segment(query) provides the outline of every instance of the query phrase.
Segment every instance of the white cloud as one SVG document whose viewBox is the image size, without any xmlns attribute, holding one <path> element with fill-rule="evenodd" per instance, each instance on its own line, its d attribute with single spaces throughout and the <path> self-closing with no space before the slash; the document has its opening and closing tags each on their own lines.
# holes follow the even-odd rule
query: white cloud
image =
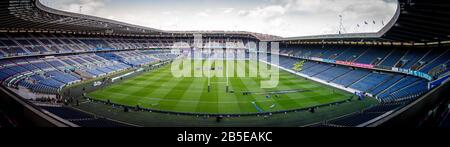
<svg viewBox="0 0 450 147">
<path fill-rule="evenodd" d="M 235 3 L 225 0 L 205 1 L 201 0 L 183 1 L 177 1 L 155 0 L 150 1 L 132 0 L 127 0 L 127 2 L 110 0 L 44 0 L 47 1 L 54 1 L 52 7 L 67 11 L 78 12 L 80 4 L 83 6 L 83 13 L 103 17 L 114 19 L 125 22 L 135 24 L 167 30 L 238 30 L 272 34 L 286 37 L 310 35 L 329 34 L 338 33 L 339 23 L 339 19 L 338 15 L 343 15 L 343 21 L 346 32 L 350 33 L 357 32 L 371 32 L 376 31 L 382 28 L 381 21 L 383 21 L 386 25 L 394 13 L 396 8 L 396 0 L 262 0 L 258 2 L 247 2 Z M 371 22 L 376 19 L 376 24 L 363 25 L 364 20 Z M 357 24 L 361 24 L 358 29 Z"/>
<path fill-rule="evenodd" d="M 259 7 L 257 8 L 252 10 L 246 11 L 248 13 L 244 13 L 246 17 L 259 17 L 266 18 L 270 17 L 283 15 L 286 11 L 287 10 L 283 7 L 278 5 L 272 5 L 270 6 L 263 7 Z"/>
<path fill-rule="evenodd" d="M 208 17 L 210 15 L 208 13 L 204 12 L 201 12 L 197 13 L 197 16 L 202 17 Z"/>
<path fill-rule="evenodd" d="M 234 10 L 234 8 L 223 8 L 222 11 L 223 9 L 223 13 L 228 14 L 233 12 Z"/>
<path fill-rule="evenodd" d="M 80 9 L 81 11 L 81 13 L 86 14 L 94 15 L 98 14 L 99 11 L 104 9 L 105 7 L 105 3 L 111 1 L 109 0 L 56 0 L 58 1 L 52 0 L 42 0 L 43 3 L 53 7 L 59 9 L 67 11 L 76 13 L 80 13 Z"/>
</svg>

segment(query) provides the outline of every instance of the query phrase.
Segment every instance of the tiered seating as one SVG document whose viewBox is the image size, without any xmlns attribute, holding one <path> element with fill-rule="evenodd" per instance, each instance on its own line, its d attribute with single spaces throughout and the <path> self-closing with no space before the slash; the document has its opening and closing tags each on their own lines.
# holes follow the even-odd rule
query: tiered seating
<svg viewBox="0 0 450 147">
<path fill-rule="evenodd" d="M 65 107 L 45 107 L 43 106 L 42 108 L 53 114 L 57 115 L 59 117 L 67 120 L 73 123 L 82 127 L 129 127 L 129 125 L 124 124 L 117 122 L 116 122 L 102 118 L 98 118 L 89 114 L 83 113 L 85 112 L 78 111 L 74 109 Z"/>
<path fill-rule="evenodd" d="M 390 101 L 400 101 L 415 98 L 419 96 L 428 90 L 426 85 L 426 81 L 417 77 L 410 76 L 406 76 L 399 74 L 393 74 L 374 72 L 370 72 L 369 70 L 361 69 L 355 69 L 338 65 L 334 67 L 329 64 L 325 63 L 318 63 L 310 61 L 306 61 L 301 72 L 301 73 L 321 79 L 325 81 L 330 82 L 361 91 L 371 94 L 376 97 L 380 100 L 385 102 Z M 282 56 L 280 59 L 280 65 L 286 68 L 291 69 L 298 60 L 291 58 Z M 407 89 L 410 84 L 414 84 L 415 88 Z M 420 80 L 422 82 L 419 84 L 414 83 Z"/>
<path fill-rule="evenodd" d="M 40 70 L 40 69 L 33 65 L 28 63 L 24 64 L 22 64 L 20 65 L 29 71 L 36 71 Z"/>
<path fill-rule="evenodd" d="M 70 84 L 81 80 L 80 78 L 73 75 L 69 73 L 65 73 L 55 70 L 56 71 L 52 71 L 45 73 L 51 76 L 53 78 L 61 82 L 68 84 Z"/>
<path fill-rule="evenodd" d="M 139 66 L 140 66 L 158 61 L 156 59 L 152 58 L 147 55 L 143 53 L 134 51 L 129 51 L 131 52 L 125 52 L 107 53 L 99 53 L 98 55 L 106 59 L 115 61 L 119 61 L 127 64 L 134 67 Z"/>
<path fill-rule="evenodd" d="M 361 54 L 365 52 L 367 48 L 357 48 L 351 47 L 353 48 L 349 48 L 343 52 L 343 53 L 338 56 L 337 56 L 336 60 L 347 61 L 353 61 L 358 58 L 358 57 L 362 55 Z"/>
<path fill-rule="evenodd" d="M 356 113 L 329 121 L 311 126 L 314 127 L 318 126 L 325 127 L 354 127 L 358 126 L 375 119 L 380 116 L 390 111 L 391 111 L 395 110 L 399 108 L 403 105 L 403 101 L 399 103 L 381 104 L 369 108 L 361 112 Z"/>
<path fill-rule="evenodd" d="M 354 70 L 350 72 L 341 77 L 338 78 L 332 81 L 334 83 L 342 85 L 346 87 L 347 87 L 352 84 L 369 74 L 370 72 L 366 70 Z"/>
<path fill-rule="evenodd" d="M 419 70 L 423 72 L 428 72 L 432 70 L 432 69 L 441 65 L 449 66 L 448 63 L 450 60 L 450 51 L 447 51 L 447 52 L 441 55 L 430 63 L 425 66 L 421 69 Z"/>
<path fill-rule="evenodd" d="M 377 98 L 383 99 L 387 97 L 391 94 L 408 86 L 418 81 L 419 79 L 420 78 L 412 77 L 407 76 L 395 84 L 390 87 L 380 94 L 376 95 L 379 97 Z"/>
<path fill-rule="evenodd" d="M 7 78 L 11 76 L 0 71 L 0 80 L 3 81 Z"/>
<path fill-rule="evenodd" d="M 343 53 L 341 52 L 347 48 L 348 47 L 344 47 L 340 46 L 338 47 L 334 47 L 326 49 L 323 49 L 326 51 L 321 55 L 323 56 L 319 56 L 322 58 L 329 59 L 334 59 L 341 54 Z"/>
<path fill-rule="evenodd" d="M 16 65 L 10 67 L 8 68 L 16 72 L 17 73 L 23 73 L 28 71 L 28 70 L 20 66 Z"/>
<path fill-rule="evenodd" d="M 32 64 L 42 70 L 50 70 L 54 68 L 52 67 L 48 64 L 44 62 L 36 62 L 32 63 Z"/>
<path fill-rule="evenodd" d="M 153 56 L 161 60 L 169 60 L 177 58 L 178 56 L 174 54 L 157 54 Z"/>
<path fill-rule="evenodd" d="M 411 50 L 400 60 L 401 65 L 398 67 L 406 68 L 404 69 L 408 69 L 410 68 L 420 60 L 427 52 L 426 50 Z"/>
<path fill-rule="evenodd" d="M 352 126 L 357 126 L 364 123 L 376 118 L 382 114 L 383 113 L 359 113 L 351 115 L 339 119 L 333 120 L 327 123 L 332 124 L 339 126 L 343 126 L 347 127 Z"/>
<path fill-rule="evenodd" d="M 406 76 L 400 75 L 396 75 L 394 76 L 393 77 L 389 79 L 385 82 L 379 85 L 375 88 L 371 90 L 367 91 L 367 92 L 372 94 L 377 95 L 384 90 L 388 88 L 399 81 L 400 80 Z"/>
<path fill-rule="evenodd" d="M 58 92 L 58 89 L 48 86 L 36 83 L 32 81 L 27 80 L 23 80 L 19 82 L 19 85 L 31 90 L 32 92 L 48 94 L 53 94 Z"/>
<path fill-rule="evenodd" d="M 357 59 L 355 62 L 360 63 L 369 64 L 373 64 L 377 62 L 375 61 L 382 60 L 390 51 L 390 50 L 379 48 L 370 48 L 370 49 Z"/>
<path fill-rule="evenodd" d="M 391 54 L 387 56 L 383 62 L 378 65 L 389 67 L 394 67 L 397 62 L 399 62 L 399 61 L 407 51 L 408 50 L 400 49 L 395 49 Z"/>
<path fill-rule="evenodd" d="M 359 63 L 364 64 L 371 64 L 379 68 L 390 70 L 392 66 L 404 69 L 410 69 L 427 73 L 437 78 L 441 74 L 450 71 L 448 67 L 450 61 L 448 58 L 450 54 L 449 50 L 436 48 L 431 50 L 421 49 L 401 48 L 389 49 L 392 47 L 381 47 L 383 46 L 372 47 L 341 45 L 337 46 L 329 45 L 290 45 L 281 47 L 280 53 L 287 54 L 292 54 L 297 57 L 304 58 L 317 57 L 325 59 L 329 59 Z M 300 72 L 307 75 L 340 85 L 368 93 L 378 98 L 383 101 L 395 101 L 409 99 L 417 97 L 429 90 L 426 85 L 428 81 L 412 76 L 397 73 L 389 74 L 371 73 L 369 70 L 357 69 L 352 70 L 348 67 L 343 67 L 339 65 L 331 66 L 326 64 L 307 61 Z M 297 59 L 291 59 L 291 58 L 280 56 L 280 65 L 290 70 Z M 406 87 L 418 86 L 413 88 Z"/>
<path fill-rule="evenodd" d="M 56 68 L 61 68 L 67 65 L 64 65 L 61 61 L 57 60 L 53 60 L 51 61 L 47 61 L 47 63 Z"/>
<path fill-rule="evenodd" d="M 116 37 L 97 35 L 63 34 L 28 33 L 0 33 L 0 57 L 9 57 L 29 55 L 64 53 L 72 53 L 92 51 L 101 51 L 106 50 L 106 51 L 130 49 L 137 49 L 154 48 L 152 49 L 169 48 L 178 42 L 183 42 L 188 44 L 187 49 L 194 45 L 191 38 L 181 39 L 151 38 L 143 38 L 145 37 L 138 38 Z M 230 43 L 226 46 L 222 39 L 212 39 L 203 42 L 203 46 L 210 44 L 216 48 L 222 48 L 226 47 L 235 48 L 245 48 L 244 42 L 248 41 L 245 39 L 230 39 Z"/>
<path fill-rule="evenodd" d="M 316 75 L 329 69 L 333 67 L 332 66 L 328 64 L 317 64 L 316 66 L 309 68 L 305 70 L 302 70 L 301 72 L 307 75 L 312 76 Z"/>
<path fill-rule="evenodd" d="M 59 56 L 48 58 L 32 58 L 34 57 L 0 61 L 0 81 L 11 80 L 15 82 L 7 82 L 10 84 L 12 83 L 11 87 L 17 88 L 21 88 L 21 87 L 29 89 L 33 92 L 48 94 L 53 94 L 58 93 L 59 90 L 65 86 L 81 81 L 83 77 L 88 76 L 86 77 L 94 78 L 102 76 L 127 69 L 135 66 L 147 64 L 158 61 L 157 59 L 153 58 L 146 54 L 139 51 L 126 51 L 128 52 L 110 53 L 104 53 L 106 54 L 99 53 L 100 56 L 93 54 L 74 55 L 64 56 Z M 171 60 L 177 56 L 169 53 L 171 52 L 159 50 L 154 51 L 145 51 L 146 53 L 150 53 L 153 55 L 162 55 L 159 57 L 164 57 Z M 17 75 L 25 75 L 18 79 L 7 78 L 11 77 L 20 77 Z M 113 55 L 118 58 L 114 58 L 106 55 Z M 82 73 L 77 73 L 77 71 L 82 71 Z"/>
<path fill-rule="evenodd" d="M 17 74 L 22 73 L 23 69 L 13 66 L 15 67 L 8 67 L 0 68 L 0 78 L 2 81 L 8 78 L 9 77 L 13 76 Z M 12 69 L 15 68 L 16 68 L 16 70 Z"/>
<path fill-rule="evenodd" d="M 387 101 L 400 101 L 417 98 L 419 96 L 423 94 L 428 91 L 427 84 L 428 83 L 424 80 L 419 80 L 419 81 L 403 89 L 393 93 L 389 94 L 389 96 L 382 95 L 385 97 L 381 97 L 382 101 L 386 102 Z"/>
<path fill-rule="evenodd" d="M 50 77 L 46 77 L 41 75 L 32 75 L 30 78 L 36 83 L 47 86 L 57 89 L 59 89 L 63 87 L 64 85 L 64 83 L 58 81 Z"/>
<path fill-rule="evenodd" d="M 291 69 L 292 69 L 294 64 L 300 60 L 298 60 L 294 59 L 282 56 L 281 55 L 279 62 L 280 65 L 286 68 Z M 306 62 L 305 64 L 307 64 Z"/>
<path fill-rule="evenodd" d="M 98 70 L 95 68 L 91 68 L 87 69 L 84 69 L 84 71 L 85 71 L 94 76 L 94 77 L 98 77 L 106 75 L 107 74 L 103 72 Z"/>
<path fill-rule="evenodd" d="M 391 104 L 383 104 L 377 105 L 368 109 L 363 112 L 367 113 L 383 113 L 391 111 L 399 108 L 402 104 L 400 103 L 393 103 Z"/>
<path fill-rule="evenodd" d="M 337 66 L 332 68 L 331 69 L 321 73 L 316 76 L 316 77 L 324 80 L 330 82 L 328 81 L 334 80 L 334 79 L 343 75 L 351 71 L 352 70 L 347 67 L 339 66 Z"/>
<path fill-rule="evenodd" d="M 367 91 L 375 86 L 376 86 L 390 78 L 391 76 L 390 74 L 376 73 L 372 73 L 367 76 L 367 77 L 356 83 L 350 86 L 352 88 L 362 91 L 366 92 Z"/>
<path fill-rule="evenodd" d="M 438 50 L 434 49 L 436 50 L 431 50 L 430 52 L 426 54 L 426 56 L 421 59 L 417 64 L 413 65 L 412 69 L 417 70 L 421 68 L 429 63 L 433 61 L 437 58 L 445 54 L 446 50 Z"/>
<path fill-rule="evenodd" d="M 377 65 L 388 69 L 391 67 L 399 67 L 405 69 L 422 70 L 420 71 L 428 72 L 434 68 L 449 62 L 447 58 L 450 54 L 448 50 L 444 49 L 431 49 L 433 50 L 399 48 L 393 49 L 389 47 L 363 47 L 347 46 L 317 45 L 305 45 L 301 46 L 297 45 L 292 47 L 288 46 L 280 49 L 281 53 L 292 52 L 293 56 L 304 58 L 317 57 L 325 59 L 332 59 L 336 60 L 354 62 L 358 63 L 367 64 Z M 449 69 L 441 69 L 435 74 L 437 75 L 444 72 Z M 438 56 L 442 59 L 435 60 Z"/>
</svg>

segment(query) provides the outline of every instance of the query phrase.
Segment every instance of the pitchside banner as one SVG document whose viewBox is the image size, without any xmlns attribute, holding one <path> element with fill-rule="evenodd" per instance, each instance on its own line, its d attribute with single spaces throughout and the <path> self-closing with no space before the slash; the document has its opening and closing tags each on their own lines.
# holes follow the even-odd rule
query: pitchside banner
<svg viewBox="0 0 450 147">
<path fill-rule="evenodd" d="M 329 59 L 325 59 L 314 57 L 310 57 L 312 58 L 307 58 L 314 61 L 316 61 L 329 63 L 336 64 L 350 66 L 362 68 L 371 69 L 381 69 L 379 68 L 378 68 L 373 65 L 369 64 L 365 64 L 352 62 L 340 61 Z M 397 68 L 393 67 L 391 68 L 381 68 L 384 69 L 402 73 L 419 77 L 426 79 L 430 81 L 434 78 L 430 75 L 426 73 L 418 71 L 407 69 Z"/>
<path fill-rule="evenodd" d="M 418 71 L 408 69 L 396 68 L 394 67 L 390 70 L 403 73 L 410 75 L 421 77 L 426 79 L 430 81 L 433 79 L 432 76 L 431 76 L 428 74 Z"/>
<path fill-rule="evenodd" d="M 357 67 L 364 68 L 373 69 L 374 67 L 374 65 L 366 64 L 352 62 L 340 61 L 336 61 L 336 64 L 345 65 Z"/>
<path fill-rule="evenodd" d="M 374 65 L 366 64 L 351 62 L 341 61 L 329 59 L 325 59 L 314 57 L 312 57 L 308 59 L 315 61 L 316 61 L 329 63 L 343 65 L 356 67 L 363 68 L 373 69 L 374 67 Z"/>
</svg>

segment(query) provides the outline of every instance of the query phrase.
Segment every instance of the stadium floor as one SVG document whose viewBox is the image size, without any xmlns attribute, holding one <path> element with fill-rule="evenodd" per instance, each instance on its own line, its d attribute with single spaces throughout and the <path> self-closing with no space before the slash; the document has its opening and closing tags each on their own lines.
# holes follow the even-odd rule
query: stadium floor
<svg viewBox="0 0 450 147">
<path fill-rule="evenodd" d="M 91 101 L 84 101 L 78 106 L 73 106 L 76 108 L 95 115 L 99 117 L 104 117 L 123 122 L 129 123 L 135 125 L 149 127 L 226 127 L 296 127 L 309 125 L 326 120 L 329 120 L 338 117 L 361 111 L 369 107 L 376 105 L 379 102 L 375 99 L 370 98 L 362 101 L 355 100 L 340 104 L 319 108 L 313 113 L 306 111 L 302 111 L 287 113 L 268 115 L 233 117 L 225 117 L 219 122 L 217 122 L 216 117 L 197 116 L 179 115 L 174 115 L 162 113 L 155 113 L 143 111 L 134 111 L 124 112 L 122 108 Z"/>
<path fill-rule="evenodd" d="M 87 94 L 88 96 L 95 99 L 104 101 L 109 100 L 114 103 L 130 106 L 138 106 L 145 108 L 174 112 L 202 113 L 209 114 L 241 114 L 262 112 L 268 112 L 298 109 L 341 101 L 349 99 L 352 95 L 348 93 L 304 79 L 284 71 L 280 70 L 279 75 L 279 83 L 277 87 L 266 89 L 260 88 L 260 81 L 265 79 L 258 77 L 228 77 L 229 81 L 230 91 L 235 91 L 232 93 L 226 91 L 227 78 L 212 77 L 209 81 L 207 77 L 187 77 L 177 78 L 172 75 L 170 64 L 163 67 L 120 82 Z M 246 75 L 249 75 L 249 71 L 258 70 L 256 66 L 247 61 L 244 62 L 245 66 L 241 62 L 233 61 L 237 70 L 241 70 L 245 69 Z M 222 71 L 224 76 L 227 69 L 217 62 L 212 65 L 218 73 Z M 200 67 L 194 67 L 191 71 L 192 73 L 202 68 Z M 208 93 L 208 80 L 211 84 L 211 91 Z M 244 92 L 253 92 L 248 95 L 243 95 Z M 290 91 L 285 93 L 282 91 Z M 194 60 L 191 64 L 194 65 Z M 275 92 L 276 94 L 270 93 Z"/>
</svg>

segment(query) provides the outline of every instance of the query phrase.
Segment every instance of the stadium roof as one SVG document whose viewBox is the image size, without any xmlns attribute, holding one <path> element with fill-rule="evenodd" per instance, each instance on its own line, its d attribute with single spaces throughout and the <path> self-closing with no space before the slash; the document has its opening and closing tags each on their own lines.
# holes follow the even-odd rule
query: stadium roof
<svg viewBox="0 0 450 147">
<path fill-rule="evenodd" d="M 126 23 L 108 19 L 92 16 L 62 11 L 47 7 L 38 0 L 10 0 L 8 1 L 0 1 L 0 26 L 0 30 L 7 31 L 15 30 L 18 31 L 45 32 L 52 32 L 56 31 L 63 32 L 72 32 L 90 34 L 102 34 L 125 35 L 130 35 L 134 36 L 139 35 L 146 35 L 171 36 L 175 35 L 182 36 L 190 36 L 196 33 L 206 34 L 213 37 L 218 36 L 235 36 L 248 37 L 262 39 L 275 39 L 280 37 L 270 35 L 250 32 L 230 31 L 167 31 L 141 26 Z"/>
<path fill-rule="evenodd" d="M 9 1 L 0 1 L 0 20 L 2 23 L 0 29 L 19 29 L 39 31 L 77 31 L 81 30 L 93 33 L 126 33 L 141 34 L 158 33 L 162 33 L 163 31 L 151 28 L 134 25 L 107 19 L 97 17 L 78 14 L 56 10 L 45 6 L 37 0 L 9 0 Z"/>
<path fill-rule="evenodd" d="M 304 40 L 325 40 L 329 41 L 331 40 L 335 41 L 340 40 L 368 40 L 387 41 L 410 42 L 417 42 L 421 43 L 445 41 L 450 40 L 450 5 L 447 1 L 435 0 L 399 0 L 397 10 L 393 18 L 383 29 L 376 33 L 364 33 L 344 34 L 324 35 L 312 36 L 298 37 L 284 38 L 279 40 L 283 41 Z"/>
<path fill-rule="evenodd" d="M 399 0 L 398 4 L 398 8 L 393 18 L 383 29 L 376 33 L 362 33 L 312 36 L 284 38 L 270 35 L 248 32 L 206 31 L 167 31 L 155 29 L 97 17 L 67 12 L 54 9 L 45 6 L 37 0 L 10 0 L 8 1 L 0 1 L 0 30 L 52 31 L 73 32 L 83 32 L 89 34 L 95 33 L 102 34 L 141 35 L 191 35 L 197 33 L 205 34 L 251 36 L 263 40 L 292 41 L 335 41 L 346 40 L 355 41 L 366 40 L 387 41 L 410 42 L 433 42 L 446 41 L 450 40 L 450 5 L 445 2 L 438 0 Z"/>
</svg>

